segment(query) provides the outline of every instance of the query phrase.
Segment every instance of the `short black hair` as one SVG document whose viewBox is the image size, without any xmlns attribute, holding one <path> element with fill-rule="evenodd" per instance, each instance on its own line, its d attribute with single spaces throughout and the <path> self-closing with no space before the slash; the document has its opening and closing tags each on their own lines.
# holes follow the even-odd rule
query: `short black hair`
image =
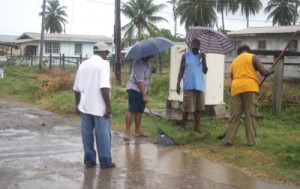
<svg viewBox="0 0 300 189">
<path fill-rule="evenodd" d="M 243 52 L 250 52 L 250 47 L 248 45 L 244 44 L 242 46 L 241 44 L 237 50 L 237 54 L 239 55 Z"/>
</svg>

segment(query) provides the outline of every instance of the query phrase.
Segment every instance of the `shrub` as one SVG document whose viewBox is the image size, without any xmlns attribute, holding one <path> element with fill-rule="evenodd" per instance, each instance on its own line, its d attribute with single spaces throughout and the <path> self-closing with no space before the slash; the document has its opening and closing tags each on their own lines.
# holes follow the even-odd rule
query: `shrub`
<svg viewBox="0 0 300 189">
<path fill-rule="evenodd" d="M 45 71 L 46 72 L 37 76 L 37 83 L 40 90 L 45 93 L 53 93 L 66 90 L 71 90 L 73 86 L 74 79 L 75 77 L 76 71 L 72 69 L 66 70 L 61 69 L 63 68 L 52 68 L 52 69 Z"/>
</svg>

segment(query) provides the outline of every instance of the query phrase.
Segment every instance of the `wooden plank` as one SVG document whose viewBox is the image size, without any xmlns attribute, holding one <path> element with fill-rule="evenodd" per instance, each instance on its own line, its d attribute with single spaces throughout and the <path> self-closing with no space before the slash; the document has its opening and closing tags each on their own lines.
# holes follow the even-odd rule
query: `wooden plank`
<svg viewBox="0 0 300 189">
<path fill-rule="evenodd" d="M 283 100 L 282 98 L 283 84 L 284 66 L 283 59 L 280 59 L 277 64 L 277 65 L 274 69 L 273 82 L 272 101 L 272 111 L 273 115 L 277 116 L 281 114 L 282 108 L 282 104 Z"/>
</svg>

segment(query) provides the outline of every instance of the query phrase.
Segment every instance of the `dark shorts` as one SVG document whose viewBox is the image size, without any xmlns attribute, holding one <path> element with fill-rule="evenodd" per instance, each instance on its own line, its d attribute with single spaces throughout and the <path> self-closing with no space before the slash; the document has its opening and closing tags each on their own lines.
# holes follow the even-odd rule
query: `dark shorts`
<svg viewBox="0 0 300 189">
<path fill-rule="evenodd" d="M 186 112 L 190 112 L 201 111 L 205 110 L 205 106 L 204 93 L 200 91 L 194 90 L 186 90 L 184 91 L 183 104 L 183 111 Z"/>
<path fill-rule="evenodd" d="M 134 113 L 135 112 L 139 112 L 143 113 L 145 108 L 145 105 L 143 99 L 142 94 L 134 90 L 127 90 L 128 96 L 128 107 L 127 111 Z"/>
</svg>

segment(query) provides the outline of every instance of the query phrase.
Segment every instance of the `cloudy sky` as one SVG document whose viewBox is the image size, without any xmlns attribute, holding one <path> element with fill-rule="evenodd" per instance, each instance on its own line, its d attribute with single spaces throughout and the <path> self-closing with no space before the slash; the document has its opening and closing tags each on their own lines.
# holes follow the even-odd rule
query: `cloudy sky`
<svg viewBox="0 0 300 189">
<path fill-rule="evenodd" d="M 114 0 L 60 0 L 60 4 L 67 7 L 66 11 L 68 16 L 68 23 L 65 27 L 67 34 L 106 35 L 104 36 L 112 37 L 113 33 L 114 19 Z M 0 35 L 20 35 L 25 32 L 34 32 L 41 33 L 41 17 L 38 15 L 41 10 L 41 6 L 44 0 L 0 0 Z M 238 13 L 234 15 L 227 15 L 225 18 L 225 27 L 229 30 L 237 30 L 246 28 L 246 21 L 245 17 Z M 163 22 L 157 25 L 161 28 L 169 29 L 173 34 L 174 23 L 172 17 L 172 10 L 171 6 L 167 4 L 169 6 L 158 14 L 164 17 L 170 22 Z M 250 27 L 271 26 L 271 22 L 266 20 L 267 17 L 262 9 L 258 15 L 250 17 Z M 184 26 L 181 27 L 178 20 L 178 30 L 177 32 L 185 36 Z M 121 15 L 121 25 L 128 23 L 128 19 Z M 155 4 L 162 3 L 166 3 L 168 0 L 155 0 Z M 264 8 L 269 0 L 262 0 Z M 221 17 L 218 13 L 219 26 L 221 26 Z M 122 2 L 126 2 L 129 0 L 122 0 Z"/>
</svg>

